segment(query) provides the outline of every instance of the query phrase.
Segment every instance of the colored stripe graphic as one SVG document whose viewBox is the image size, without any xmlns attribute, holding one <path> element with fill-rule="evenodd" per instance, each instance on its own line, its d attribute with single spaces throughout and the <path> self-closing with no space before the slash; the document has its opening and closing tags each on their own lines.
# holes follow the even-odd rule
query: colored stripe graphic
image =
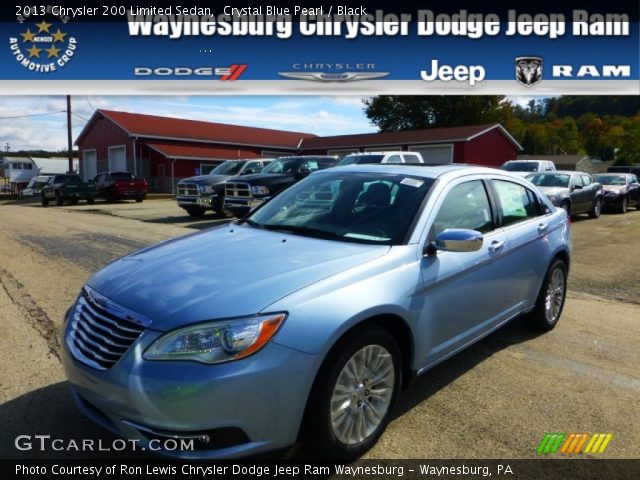
<svg viewBox="0 0 640 480">
<path fill-rule="evenodd" d="M 566 454 L 576 454 L 583 453 L 600 454 L 604 452 L 613 436 L 613 433 L 596 433 L 592 435 L 588 433 L 569 433 L 568 435 L 563 433 L 546 433 L 538 446 L 536 451 L 538 455 L 559 453 Z M 586 447 L 582 450 L 586 442 Z"/>
<path fill-rule="evenodd" d="M 224 81 L 227 80 L 235 80 L 246 70 L 247 66 L 247 64 L 233 64 L 229 69 L 229 74 L 225 75 L 220 79 Z"/>
</svg>

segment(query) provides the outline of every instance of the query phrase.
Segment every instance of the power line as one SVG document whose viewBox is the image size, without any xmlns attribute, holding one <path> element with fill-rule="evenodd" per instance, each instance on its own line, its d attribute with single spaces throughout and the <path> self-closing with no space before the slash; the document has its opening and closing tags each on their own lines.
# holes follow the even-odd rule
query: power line
<svg viewBox="0 0 640 480">
<path fill-rule="evenodd" d="M 82 119 L 88 122 L 90 120 L 85 117 L 81 115 L 74 112 L 70 112 L 73 113 L 71 114 Z"/>
<path fill-rule="evenodd" d="M 30 114 L 14 116 L 1 116 L 0 119 L 15 119 L 40 116 L 52 115 L 66 112 L 66 110 L 62 110 L 60 111 L 42 113 Z"/>
</svg>

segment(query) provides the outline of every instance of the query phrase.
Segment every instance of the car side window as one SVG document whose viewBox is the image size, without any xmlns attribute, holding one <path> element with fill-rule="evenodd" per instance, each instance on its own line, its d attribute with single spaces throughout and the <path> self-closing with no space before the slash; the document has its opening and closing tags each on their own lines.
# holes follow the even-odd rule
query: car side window
<svg viewBox="0 0 640 480">
<path fill-rule="evenodd" d="M 581 175 L 581 178 L 584 186 L 588 186 L 592 184 L 593 183 L 591 177 L 587 175 Z"/>
<path fill-rule="evenodd" d="M 534 203 L 533 198 L 529 193 L 527 188 L 515 183 L 501 180 L 494 180 L 493 185 L 499 200 L 502 211 L 502 226 L 507 226 L 539 216 L 538 206 Z"/>
<path fill-rule="evenodd" d="M 245 170 L 246 171 L 260 172 L 262 168 L 261 166 L 261 162 L 249 162 L 246 167 Z"/>
<path fill-rule="evenodd" d="M 636 175 L 632 175 L 631 178 L 630 183 L 639 183 L 638 180 L 638 179 Z"/>
<path fill-rule="evenodd" d="M 386 163 L 393 164 L 398 164 L 402 163 L 402 160 L 400 155 L 391 155 L 388 159 Z"/>
<path fill-rule="evenodd" d="M 573 175 L 571 179 L 571 186 L 583 186 L 582 180 L 580 175 Z"/>
<path fill-rule="evenodd" d="M 406 154 L 403 154 L 405 162 L 405 163 L 410 164 L 418 164 L 420 163 L 418 159 L 417 155 L 413 154 L 409 154 L 405 153 Z"/>
<path fill-rule="evenodd" d="M 493 218 L 490 204 L 484 184 L 479 179 L 460 184 L 452 188 L 446 196 L 435 218 L 430 235 L 432 240 L 446 229 L 470 229 L 485 233 L 494 229 Z"/>
</svg>

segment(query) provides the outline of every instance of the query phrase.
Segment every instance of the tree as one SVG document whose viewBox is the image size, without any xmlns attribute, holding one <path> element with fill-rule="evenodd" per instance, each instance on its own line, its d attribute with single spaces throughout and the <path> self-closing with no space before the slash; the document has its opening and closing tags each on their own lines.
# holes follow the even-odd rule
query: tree
<svg viewBox="0 0 640 480">
<path fill-rule="evenodd" d="M 512 107 L 509 101 L 505 101 L 505 96 L 377 96 L 365 101 L 365 113 L 368 119 L 382 131 L 397 131 L 414 129 L 468 125 L 473 125 L 499 122 L 504 124 L 511 115 Z"/>
</svg>

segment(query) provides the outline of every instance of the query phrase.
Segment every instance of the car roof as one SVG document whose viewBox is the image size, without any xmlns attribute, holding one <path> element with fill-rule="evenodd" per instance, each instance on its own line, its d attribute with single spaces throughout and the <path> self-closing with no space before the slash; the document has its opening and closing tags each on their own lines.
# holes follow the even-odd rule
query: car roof
<svg viewBox="0 0 640 480">
<path fill-rule="evenodd" d="M 562 174 L 569 175 L 576 174 L 591 175 L 586 172 L 571 170 L 553 170 L 555 171 L 535 172 L 531 172 L 531 175 L 549 175 Z"/>
<path fill-rule="evenodd" d="M 463 172 L 468 175 L 477 174 L 509 176 L 509 172 L 502 171 L 494 168 L 463 164 L 430 165 L 428 164 L 353 164 L 318 171 L 321 172 L 338 171 L 343 172 L 380 173 L 388 173 L 402 175 L 409 175 L 426 178 L 438 178 L 456 172 Z M 522 179 L 521 178 L 510 175 L 514 178 Z"/>
</svg>

